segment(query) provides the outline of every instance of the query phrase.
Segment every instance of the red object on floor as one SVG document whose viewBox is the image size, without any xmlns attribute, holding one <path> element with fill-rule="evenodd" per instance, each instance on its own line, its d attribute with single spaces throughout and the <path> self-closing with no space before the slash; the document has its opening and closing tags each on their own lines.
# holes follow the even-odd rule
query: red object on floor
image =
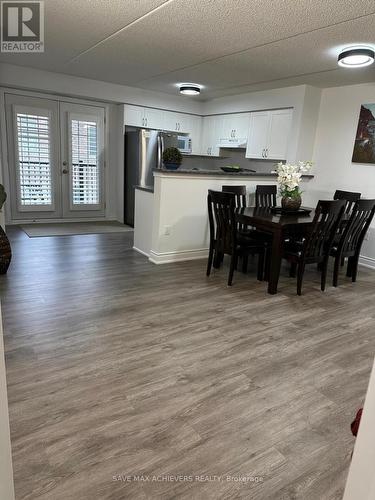
<svg viewBox="0 0 375 500">
<path fill-rule="evenodd" d="M 351 424 L 351 430 L 353 435 L 356 436 L 357 436 L 359 428 L 363 410 L 363 408 L 362 408 L 358 410 L 356 416 L 354 420 Z"/>
</svg>

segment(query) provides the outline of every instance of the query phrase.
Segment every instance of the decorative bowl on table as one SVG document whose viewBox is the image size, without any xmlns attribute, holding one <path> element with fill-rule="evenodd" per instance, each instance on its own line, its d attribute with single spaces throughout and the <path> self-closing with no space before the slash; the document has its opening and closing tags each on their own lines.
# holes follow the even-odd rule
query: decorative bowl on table
<svg viewBox="0 0 375 500">
<path fill-rule="evenodd" d="M 238 166 L 231 166 L 230 165 L 226 166 L 220 167 L 221 170 L 227 173 L 241 172 L 242 169 Z"/>
</svg>

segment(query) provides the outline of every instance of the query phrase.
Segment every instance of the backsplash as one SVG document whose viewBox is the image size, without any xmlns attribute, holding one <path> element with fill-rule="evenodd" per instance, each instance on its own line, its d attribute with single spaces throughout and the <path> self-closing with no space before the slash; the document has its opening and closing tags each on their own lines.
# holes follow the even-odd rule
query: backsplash
<svg viewBox="0 0 375 500">
<path fill-rule="evenodd" d="M 242 168 L 255 170 L 256 172 L 263 173 L 269 173 L 275 168 L 276 160 L 254 160 L 245 158 L 245 150 L 224 149 L 220 151 L 223 158 L 191 156 L 184 155 L 182 164 L 182 168 L 188 170 L 196 168 L 202 170 L 218 170 L 220 167 L 230 165 L 237 165 Z"/>
</svg>

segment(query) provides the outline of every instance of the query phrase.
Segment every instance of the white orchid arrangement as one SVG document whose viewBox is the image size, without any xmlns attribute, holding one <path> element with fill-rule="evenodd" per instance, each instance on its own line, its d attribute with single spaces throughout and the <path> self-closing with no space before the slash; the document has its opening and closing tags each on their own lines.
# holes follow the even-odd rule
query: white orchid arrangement
<svg viewBox="0 0 375 500">
<path fill-rule="evenodd" d="M 279 185 L 280 195 L 283 197 L 297 198 L 301 195 L 301 191 L 299 186 L 301 181 L 302 175 L 306 174 L 310 170 L 312 166 L 312 162 L 303 162 L 301 161 L 296 164 L 291 164 L 279 162 L 276 166 L 276 172 L 278 175 L 277 181 Z"/>
</svg>

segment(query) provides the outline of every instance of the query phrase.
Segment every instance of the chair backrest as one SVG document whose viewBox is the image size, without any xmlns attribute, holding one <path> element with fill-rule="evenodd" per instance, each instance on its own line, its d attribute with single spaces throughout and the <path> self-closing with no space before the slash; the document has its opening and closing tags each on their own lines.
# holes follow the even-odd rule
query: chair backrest
<svg viewBox="0 0 375 500">
<path fill-rule="evenodd" d="M 210 236 L 218 241 L 222 252 L 225 253 L 231 253 L 234 244 L 236 231 L 235 214 L 235 194 L 232 193 L 208 190 L 208 210 L 210 226 Z"/>
<path fill-rule="evenodd" d="M 351 216 L 344 230 L 339 242 L 338 248 L 340 251 L 347 252 L 359 253 L 366 233 L 375 215 L 375 200 L 369 200 L 363 199 L 356 202 L 351 213 Z"/>
<path fill-rule="evenodd" d="M 255 195 L 255 207 L 272 207 L 276 206 L 277 185 L 257 185 Z"/>
<path fill-rule="evenodd" d="M 336 190 L 336 191 L 334 195 L 334 200 L 346 200 L 345 211 L 344 211 L 346 214 L 350 214 L 353 208 L 355 203 L 361 198 L 361 193 L 346 191 L 340 190 Z"/>
<path fill-rule="evenodd" d="M 235 200 L 237 209 L 238 208 L 246 207 L 246 186 L 244 185 L 237 185 L 231 186 L 227 185 L 223 185 L 222 188 L 222 192 L 227 192 L 235 194 Z"/>
<path fill-rule="evenodd" d="M 311 228 L 308 235 L 305 240 L 303 248 L 303 259 L 313 259 L 321 258 L 329 253 L 340 222 L 344 213 L 345 207 L 345 200 L 334 200 L 332 201 L 319 201 L 315 210 L 315 214 Z"/>
</svg>

